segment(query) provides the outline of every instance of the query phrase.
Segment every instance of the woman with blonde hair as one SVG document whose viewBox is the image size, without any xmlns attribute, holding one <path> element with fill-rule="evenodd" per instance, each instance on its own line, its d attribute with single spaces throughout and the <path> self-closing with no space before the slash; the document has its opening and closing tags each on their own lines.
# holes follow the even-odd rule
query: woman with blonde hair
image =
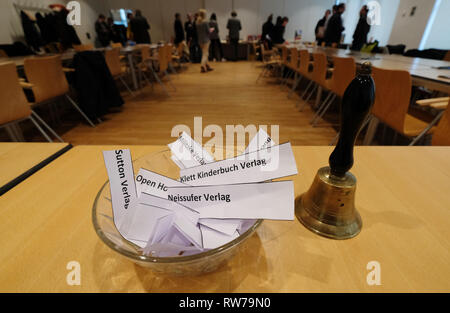
<svg viewBox="0 0 450 313">
<path fill-rule="evenodd" d="M 196 21 L 196 25 L 198 41 L 202 51 L 201 66 L 201 72 L 203 73 L 214 70 L 209 66 L 208 61 L 209 56 L 210 36 L 210 30 L 209 23 L 206 19 L 206 10 L 200 9 L 198 12 L 198 17 Z"/>
</svg>

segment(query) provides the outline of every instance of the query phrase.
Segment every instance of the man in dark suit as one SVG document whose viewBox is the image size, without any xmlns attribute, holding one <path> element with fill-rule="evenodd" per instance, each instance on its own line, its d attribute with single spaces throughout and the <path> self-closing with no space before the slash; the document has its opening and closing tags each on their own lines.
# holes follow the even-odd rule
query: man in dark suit
<svg viewBox="0 0 450 313">
<path fill-rule="evenodd" d="M 133 17 L 130 22 L 131 26 L 131 31 L 133 34 L 134 41 L 139 44 L 140 43 L 151 43 L 150 35 L 148 31 L 149 31 L 150 27 L 148 23 L 146 18 L 142 16 L 142 14 L 140 10 L 136 10 L 134 19 Z"/>
<path fill-rule="evenodd" d="M 363 46 L 363 45 L 367 43 L 367 35 L 370 30 L 370 26 L 367 21 L 367 15 L 369 10 L 366 4 L 361 8 L 360 13 L 360 17 L 354 33 L 353 35 L 352 50 L 359 51 Z"/>
<path fill-rule="evenodd" d="M 338 5 L 337 10 L 330 19 L 327 25 L 325 32 L 325 42 L 329 45 L 333 44 L 334 43 L 338 45 L 341 41 L 342 32 L 344 31 L 345 27 L 343 27 L 343 24 L 341 16 L 344 13 L 345 9 L 345 5 L 346 4 L 342 3 Z"/>
<path fill-rule="evenodd" d="M 242 29 L 240 20 L 237 18 L 237 14 L 234 10 L 231 14 L 231 18 L 228 20 L 227 24 L 227 28 L 229 31 L 229 38 L 231 46 L 233 51 L 233 55 L 232 59 L 233 61 L 237 61 L 238 57 L 238 51 L 239 35 L 239 31 Z"/>
</svg>

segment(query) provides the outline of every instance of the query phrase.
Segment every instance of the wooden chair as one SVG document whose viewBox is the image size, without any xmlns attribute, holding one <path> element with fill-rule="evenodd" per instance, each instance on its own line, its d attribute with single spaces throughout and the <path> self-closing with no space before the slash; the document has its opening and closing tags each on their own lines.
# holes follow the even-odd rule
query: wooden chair
<svg viewBox="0 0 450 313">
<path fill-rule="evenodd" d="M 410 102 L 412 86 L 411 78 L 409 72 L 400 70 L 391 70 L 372 67 L 372 74 L 376 88 L 375 100 L 371 115 L 369 124 L 364 141 L 364 145 L 371 144 L 378 125 L 381 122 L 387 125 L 397 132 L 407 137 L 412 138 L 420 135 L 427 127 L 427 123 L 408 114 L 408 110 Z M 426 133 L 432 133 L 435 128 L 429 128 Z"/>
<path fill-rule="evenodd" d="M 288 48 L 288 53 L 290 57 L 287 61 L 285 68 L 289 71 L 288 72 L 284 80 L 284 84 L 283 82 L 282 85 L 287 84 L 288 79 L 292 77 L 292 76 L 296 76 L 296 71 L 299 65 L 298 50 L 297 48 Z"/>
<path fill-rule="evenodd" d="M 92 127 L 95 127 L 94 123 L 90 120 L 76 103 L 68 94 L 69 88 L 62 65 L 60 56 L 56 55 L 57 56 L 37 57 L 32 57 L 24 59 L 24 69 L 28 82 L 32 85 L 31 89 L 34 95 L 35 101 L 32 105 L 35 106 L 48 102 L 61 97 L 65 97 L 72 105 Z"/>
<path fill-rule="evenodd" d="M 439 122 L 436 127 L 432 137 L 432 145 L 443 146 L 450 146 L 450 108 L 449 110 L 450 104 L 450 99 L 446 108 L 443 112 Z"/>
<path fill-rule="evenodd" d="M 118 42 L 117 43 L 113 42 L 109 45 L 113 48 L 121 48 L 123 47 L 122 43 Z"/>
<path fill-rule="evenodd" d="M 106 49 L 104 53 L 106 63 L 109 69 L 111 74 L 114 79 L 119 79 L 121 82 L 132 96 L 134 96 L 134 93 L 125 81 L 123 77 L 127 74 L 127 70 L 126 66 L 121 63 L 120 54 L 120 49 L 118 48 L 113 48 L 111 49 Z"/>
<path fill-rule="evenodd" d="M 285 69 L 288 65 L 288 52 L 289 54 L 288 48 L 284 45 L 282 45 L 280 49 L 281 51 L 281 74 L 280 72 L 281 78 L 281 83 L 284 83 L 284 71 Z"/>
<path fill-rule="evenodd" d="M 149 70 L 152 74 L 155 80 L 159 83 L 163 90 L 166 95 L 169 96 L 169 94 L 161 78 L 160 78 L 153 65 L 154 62 L 158 63 L 159 69 L 159 73 L 164 76 L 168 78 L 169 82 L 174 90 L 175 88 L 171 83 L 169 75 L 167 71 L 168 67 L 168 52 L 171 52 L 171 47 L 168 45 L 164 45 L 159 47 L 156 56 L 150 56 L 150 50 L 148 46 L 147 47 L 143 46 L 141 51 L 142 55 L 142 61 L 141 65 L 143 70 Z"/>
<path fill-rule="evenodd" d="M 173 49 L 173 45 L 171 44 L 166 44 L 166 50 L 165 48 L 167 62 L 168 68 L 172 73 L 177 74 L 178 74 L 174 67 L 172 63 L 174 58 Z"/>
<path fill-rule="evenodd" d="M 297 78 L 293 85 L 292 89 L 288 95 L 289 98 L 293 91 L 294 92 L 303 78 L 306 78 L 311 80 L 311 71 L 313 64 L 310 59 L 310 55 L 307 49 L 302 49 L 298 51 L 298 60 L 299 58 L 298 66 L 296 69 Z"/>
<path fill-rule="evenodd" d="M 260 78 L 264 76 L 267 72 L 271 70 L 275 70 L 280 67 L 281 63 L 281 62 L 279 58 L 275 58 L 272 52 L 271 53 L 267 53 L 265 47 L 265 46 L 262 42 L 260 45 L 262 60 L 263 65 L 263 69 L 258 76 L 256 80 L 256 84 L 258 82 Z"/>
<path fill-rule="evenodd" d="M 313 86 L 313 88 L 308 96 L 304 101 L 302 105 L 298 110 L 302 111 L 305 105 L 309 100 L 319 86 L 324 86 L 326 85 L 325 81 L 327 72 L 327 56 L 323 53 L 313 53 L 313 69 L 310 75 L 311 80 L 300 99 L 304 99 L 304 97 L 307 93 L 310 87 Z"/>
<path fill-rule="evenodd" d="M 314 128 L 321 117 L 322 118 L 325 113 L 331 105 L 336 97 L 343 99 L 342 98 L 346 89 L 350 83 L 354 78 L 356 74 L 356 65 L 354 59 L 350 57 L 333 57 L 333 61 L 334 67 L 333 66 L 332 76 L 329 80 L 325 80 L 322 87 L 330 92 L 322 104 L 320 105 L 311 121 Z"/>
<path fill-rule="evenodd" d="M 24 140 L 20 129 L 17 129 L 18 123 L 24 120 L 29 119 L 49 142 L 53 141 L 42 128 L 39 124 L 38 121 L 54 135 L 59 141 L 63 142 L 63 141 L 50 126 L 45 123 L 31 108 L 27 100 L 20 84 L 15 64 L 11 62 L 0 64 L 0 127 L 5 127 L 8 133 L 13 141 L 19 141 Z"/>
<path fill-rule="evenodd" d="M 82 44 L 78 45 L 73 45 L 74 50 L 77 52 L 87 51 L 94 50 L 94 46 L 91 44 Z"/>
<path fill-rule="evenodd" d="M 9 57 L 7 53 L 2 49 L 0 49 L 0 57 L 3 58 L 8 58 Z"/>
</svg>

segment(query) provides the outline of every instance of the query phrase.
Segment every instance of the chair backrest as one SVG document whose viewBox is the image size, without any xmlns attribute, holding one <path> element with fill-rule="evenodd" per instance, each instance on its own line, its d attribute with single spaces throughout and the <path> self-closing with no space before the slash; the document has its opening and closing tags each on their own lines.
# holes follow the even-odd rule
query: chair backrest
<svg viewBox="0 0 450 313">
<path fill-rule="evenodd" d="M 297 69 L 298 67 L 298 49 L 296 48 L 291 48 L 289 49 L 290 57 L 290 62 L 289 66 L 293 69 Z"/>
<path fill-rule="evenodd" d="M 288 50 L 288 49 L 284 44 L 281 48 L 281 61 L 283 64 L 287 64 Z"/>
<path fill-rule="evenodd" d="M 109 69 L 112 76 L 117 76 L 121 74 L 122 72 L 122 67 L 120 59 L 120 49 L 118 48 L 113 48 L 111 49 L 106 49 L 104 53 L 106 63 Z"/>
<path fill-rule="evenodd" d="M 432 138 L 432 145 L 445 146 L 450 146 L 450 99 L 447 107 L 434 131 Z"/>
<path fill-rule="evenodd" d="M 173 57 L 172 52 L 173 46 L 171 44 L 167 44 L 165 45 L 166 47 L 166 55 L 167 61 L 168 63 L 172 62 Z"/>
<path fill-rule="evenodd" d="M 309 50 L 303 49 L 299 51 L 299 60 L 300 58 L 299 66 L 299 70 L 302 75 L 304 75 L 308 74 L 310 61 L 310 55 L 308 51 Z"/>
<path fill-rule="evenodd" d="M 32 89 L 36 103 L 41 102 L 64 95 L 70 90 L 64 73 L 60 55 L 55 56 L 39 57 L 32 57 L 24 59 L 24 66 L 25 74 L 29 82 L 33 85 Z"/>
<path fill-rule="evenodd" d="M 2 49 L 0 49 L 0 57 L 5 58 L 9 57 L 8 56 L 8 54 Z"/>
<path fill-rule="evenodd" d="M 325 54 L 323 53 L 313 53 L 313 64 L 312 79 L 317 83 L 322 85 L 325 84 L 327 69 L 327 58 Z"/>
<path fill-rule="evenodd" d="M 162 72 L 166 71 L 168 67 L 167 54 L 167 46 L 165 45 L 158 47 L 158 54 L 159 68 L 161 72 Z"/>
<path fill-rule="evenodd" d="M 141 54 L 142 62 L 145 62 L 151 58 L 151 56 L 150 47 L 146 45 L 142 45 L 144 46 L 141 46 Z"/>
<path fill-rule="evenodd" d="M 122 43 L 119 42 L 115 43 L 113 42 L 109 45 L 113 48 L 121 48 L 123 47 Z"/>
<path fill-rule="evenodd" d="M 324 41 L 321 42 L 321 47 L 325 47 L 326 46 L 326 42 Z"/>
<path fill-rule="evenodd" d="M 334 68 L 332 77 L 330 83 L 330 88 L 337 96 L 342 97 L 347 87 L 354 78 L 356 74 L 356 65 L 354 59 L 350 57 L 334 57 L 333 60 Z"/>
<path fill-rule="evenodd" d="M 410 75 L 408 71 L 383 69 L 375 67 L 372 67 L 372 75 L 376 87 L 375 102 L 372 110 L 372 114 L 389 126 L 402 134 L 404 130 L 404 123 L 410 102 L 412 83 Z"/>
<path fill-rule="evenodd" d="M 0 125 L 20 119 L 28 117 L 31 113 L 31 108 L 19 83 L 19 79 L 15 64 L 11 62 L 0 64 Z"/>
<path fill-rule="evenodd" d="M 78 52 L 93 50 L 94 48 L 95 47 L 91 44 L 82 44 L 78 45 L 73 45 L 74 50 Z"/>
</svg>

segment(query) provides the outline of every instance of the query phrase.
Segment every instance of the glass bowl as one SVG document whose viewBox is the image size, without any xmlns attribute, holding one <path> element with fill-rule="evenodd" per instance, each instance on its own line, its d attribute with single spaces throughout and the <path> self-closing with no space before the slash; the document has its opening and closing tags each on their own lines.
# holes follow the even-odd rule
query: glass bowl
<svg viewBox="0 0 450 313">
<path fill-rule="evenodd" d="M 255 221 L 248 229 L 235 239 L 217 248 L 193 255 L 168 257 L 156 257 L 144 255 L 141 248 L 122 237 L 114 224 L 110 193 L 109 181 L 107 180 L 98 193 L 94 202 L 92 213 L 92 219 L 94 228 L 97 234 L 106 245 L 116 252 L 141 266 L 149 268 L 155 272 L 164 274 L 175 275 L 196 275 L 213 271 L 226 262 L 238 252 L 241 245 L 252 235 L 262 222 L 261 219 Z M 144 168 L 177 180 L 179 179 L 179 169 L 171 159 L 171 151 L 167 149 L 163 151 L 150 154 L 133 161 L 133 167 L 136 175 L 140 168 Z"/>
</svg>

